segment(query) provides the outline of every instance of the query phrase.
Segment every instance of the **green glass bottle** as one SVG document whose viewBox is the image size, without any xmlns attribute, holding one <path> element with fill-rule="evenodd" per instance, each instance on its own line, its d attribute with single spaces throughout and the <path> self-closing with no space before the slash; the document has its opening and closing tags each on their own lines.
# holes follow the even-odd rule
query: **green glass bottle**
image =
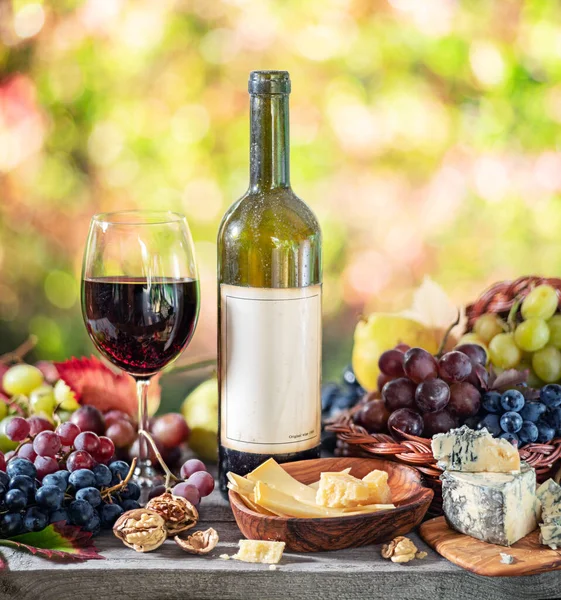
<svg viewBox="0 0 561 600">
<path fill-rule="evenodd" d="M 291 85 L 288 73 L 283 71 L 253 71 L 249 80 L 251 133 L 250 138 L 250 183 L 248 191 L 230 207 L 221 224 L 218 236 L 218 286 L 219 428 L 219 476 L 221 491 L 226 492 L 226 473 L 231 470 L 243 476 L 271 456 L 280 462 L 319 457 L 321 431 L 321 232 L 317 219 L 307 205 L 295 195 L 290 186 L 289 171 L 289 123 L 288 102 Z"/>
</svg>

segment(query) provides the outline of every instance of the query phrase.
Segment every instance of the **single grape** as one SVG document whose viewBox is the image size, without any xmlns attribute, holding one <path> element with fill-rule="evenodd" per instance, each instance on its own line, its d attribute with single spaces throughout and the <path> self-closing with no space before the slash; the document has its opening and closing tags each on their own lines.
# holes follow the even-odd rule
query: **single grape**
<svg viewBox="0 0 561 600">
<path fill-rule="evenodd" d="M 547 383 L 552 383 L 559 380 L 561 377 L 561 351 L 551 346 L 548 346 L 534 353 L 532 357 L 532 367 L 538 377 L 543 381 Z"/>
<path fill-rule="evenodd" d="M 6 513 L 0 517 L 0 533 L 3 539 L 8 538 L 17 535 L 22 532 L 23 528 L 23 520 L 22 515 L 16 512 L 14 513 Z"/>
<path fill-rule="evenodd" d="M 93 536 L 99 535 L 101 528 L 101 519 L 98 513 L 94 511 L 93 515 L 88 521 L 82 528 L 84 531 L 91 532 Z"/>
<path fill-rule="evenodd" d="M 95 454 L 95 458 L 97 462 L 106 463 L 112 458 L 115 453 L 115 444 L 106 436 L 102 435 L 99 439 L 99 449 Z"/>
<path fill-rule="evenodd" d="M 549 340 L 550 334 L 549 329 L 545 320 L 537 318 L 530 318 L 518 325 L 514 333 L 514 338 L 517 345 L 521 350 L 528 352 L 533 352 L 545 347 Z"/>
<path fill-rule="evenodd" d="M 500 419 L 499 415 L 495 414 L 488 414 L 477 424 L 477 429 L 487 429 L 492 436 L 498 437 L 503 431 L 500 425 Z"/>
<path fill-rule="evenodd" d="M 525 444 L 528 443 L 533 443 L 537 441 L 538 437 L 538 427 L 534 422 L 530 421 L 523 421 L 522 426 L 518 433 L 518 436 L 521 442 Z"/>
<path fill-rule="evenodd" d="M 117 504 L 103 504 L 100 513 L 101 527 L 107 529 L 111 528 L 119 517 L 124 513 L 123 508 Z"/>
<path fill-rule="evenodd" d="M 127 421 L 118 421 L 108 427 L 106 431 L 106 436 L 111 440 L 115 447 L 122 448 L 130 446 L 134 441 L 136 439 L 137 433 L 134 427 Z"/>
<path fill-rule="evenodd" d="M 551 286 L 546 284 L 542 284 L 531 290 L 522 303 L 521 310 L 522 315 L 525 320 L 535 317 L 535 318 L 548 319 L 552 317 L 556 311 L 558 306 L 558 298 L 556 290 Z"/>
<path fill-rule="evenodd" d="M 377 389 L 381 392 L 386 383 L 393 380 L 394 378 L 390 376 L 388 376 L 382 373 L 381 372 L 378 376 L 377 381 Z"/>
<path fill-rule="evenodd" d="M 63 492 L 65 492 L 68 486 L 69 472 L 64 470 L 62 471 L 58 471 L 54 473 L 45 476 L 42 481 L 43 486 L 51 485 L 56 486 Z"/>
<path fill-rule="evenodd" d="M 499 392 L 491 390 L 483 394 L 482 401 L 482 405 L 485 410 L 490 413 L 502 413 L 503 411 L 501 403 L 501 395 Z"/>
<path fill-rule="evenodd" d="M 4 374 L 2 380 L 2 387 L 9 396 L 19 395 L 19 394 L 28 396 L 32 391 L 42 385 L 44 380 L 42 372 L 37 368 L 33 366 L 25 364 L 19 364 L 9 368 Z"/>
<path fill-rule="evenodd" d="M 19 417 L 15 417 L 11 419 L 6 428 L 6 435 L 13 441 L 21 442 L 22 441 L 29 436 L 30 431 L 30 427 L 28 423 L 25 418 Z"/>
<path fill-rule="evenodd" d="M 5 472 L 6 468 L 6 458 L 3 452 L 0 452 L 0 472 L 3 471 Z M 23 457 L 26 458 L 28 457 Z"/>
<path fill-rule="evenodd" d="M 35 437 L 33 444 L 33 448 L 39 457 L 53 457 L 60 451 L 62 444 L 58 435 L 52 431 L 43 431 Z"/>
<path fill-rule="evenodd" d="M 105 422 L 102 413 L 96 408 L 92 406 L 86 405 L 81 407 L 72 414 L 71 422 L 77 425 L 82 432 L 89 431 L 93 432 L 98 435 L 103 435 L 105 431 Z"/>
<path fill-rule="evenodd" d="M 60 508 L 64 499 L 64 493 L 58 486 L 50 485 L 44 485 L 38 489 L 35 494 L 35 500 L 38 505 L 44 508 L 51 510 Z"/>
<path fill-rule="evenodd" d="M 90 469 L 86 469 L 82 468 L 71 472 L 69 476 L 69 484 L 73 486 L 77 490 L 90 487 L 95 487 L 96 480 L 94 473 Z"/>
<path fill-rule="evenodd" d="M 56 430 L 56 433 L 59 437 L 63 446 L 72 446 L 76 438 L 80 433 L 80 428 L 72 422 L 66 422 L 59 425 Z"/>
<path fill-rule="evenodd" d="M 561 406 L 561 385 L 557 384 L 549 384 L 540 389 L 540 400 L 546 407 L 553 408 Z"/>
<path fill-rule="evenodd" d="M 547 323 L 550 333 L 549 344 L 561 350 L 561 314 L 557 314 L 547 321 Z"/>
<path fill-rule="evenodd" d="M 98 464 L 91 470 L 94 474 L 95 478 L 95 485 L 100 488 L 103 487 L 108 487 L 110 484 L 112 479 L 112 475 L 111 471 L 108 466 L 102 464 Z"/>
<path fill-rule="evenodd" d="M 33 448 L 33 444 L 31 442 L 22 445 L 19 449 L 17 455 L 18 457 L 26 459 L 32 462 L 34 462 L 37 456 Z"/>
<path fill-rule="evenodd" d="M 550 408 L 547 414 L 546 422 L 556 430 L 556 435 L 561 435 L 561 406 L 556 408 Z"/>
<path fill-rule="evenodd" d="M 519 446 L 520 442 L 519 436 L 515 433 L 509 432 L 503 432 L 498 438 L 505 439 L 515 446 Z"/>
<path fill-rule="evenodd" d="M 516 344 L 512 333 L 503 333 L 494 337 L 489 344 L 489 352 L 492 363 L 497 367 L 504 369 L 508 369 L 516 367 L 519 363 L 521 361 L 522 355 L 521 351 Z"/>
<path fill-rule="evenodd" d="M 134 510 L 140 508 L 140 503 L 136 500 L 127 499 L 122 501 L 121 505 L 124 511 L 126 512 L 130 510 Z"/>
<path fill-rule="evenodd" d="M 55 399 L 53 387 L 49 385 L 43 385 L 32 391 L 29 397 L 29 402 L 33 412 L 40 414 L 44 414 L 50 417 L 54 412 L 56 405 L 56 399 Z"/>
<path fill-rule="evenodd" d="M 123 461 L 115 461 L 109 464 L 109 468 L 114 476 L 121 481 L 126 478 L 130 469 L 129 465 Z"/>
<path fill-rule="evenodd" d="M 32 496 L 35 491 L 35 480 L 25 475 L 17 475 L 11 478 L 9 486 L 10 489 L 17 489 L 21 491 L 28 496 Z"/>
<path fill-rule="evenodd" d="M 452 384 L 450 387 L 450 399 L 447 408 L 448 410 L 459 417 L 464 418 L 476 415 L 479 410 L 481 402 L 481 394 L 477 388 L 471 384 L 466 382 Z"/>
<path fill-rule="evenodd" d="M 474 332 L 482 341 L 488 344 L 492 338 L 504 331 L 503 322 L 497 315 L 491 313 L 487 313 L 480 316 L 476 321 L 474 325 Z"/>
<path fill-rule="evenodd" d="M 514 389 L 511 389 L 504 392 L 501 397 L 501 406 L 504 412 L 511 411 L 517 412 L 521 411 L 525 404 L 525 399 L 522 393 L 518 390 Z"/>
<path fill-rule="evenodd" d="M 486 390 L 488 385 L 489 373 L 485 367 L 478 363 L 472 363 L 472 371 L 469 376 L 464 380 L 469 383 L 481 390 Z"/>
<path fill-rule="evenodd" d="M 352 365 L 347 365 L 343 371 L 342 377 L 344 382 L 349 386 L 360 386 L 353 369 Z"/>
<path fill-rule="evenodd" d="M 6 473 L 11 478 L 17 475 L 26 475 L 30 478 L 35 479 L 37 474 L 35 466 L 28 460 L 21 458 L 15 458 L 8 462 Z"/>
<path fill-rule="evenodd" d="M 65 525 L 69 522 L 69 518 L 67 510 L 62 508 L 60 508 L 50 512 L 49 517 L 49 523 L 60 523 Z"/>
<path fill-rule="evenodd" d="M 355 423 L 365 428 L 370 433 L 380 433 L 386 431 L 387 427 L 387 422 L 391 413 L 382 399 L 375 399 L 363 405 L 354 415 L 353 419 Z M 182 467 L 181 476 L 184 478 L 190 477 L 190 473 L 184 472 Z M 185 462 L 184 468 L 187 464 Z"/>
<path fill-rule="evenodd" d="M 440 411 L 427 413 L 423 414 L 424 434 L 427 437 L 431 437 L 439 433 L 445 433 L 457 426 L 457 420 L 454 416 L 448 409 L 445 409 Z"/>
<path fill-rule="evenodd" d="M 91 455 L 95 454 L 99 450 L 100 444 L 99 437 L 94 433 L 90 431 L 83 431 L 75 438 L 74 443 L 74 448 L 79 451 L 83 451 L 87 452 Z"/>
<path fill-rule="evenodd" d="M 10 479 L 10 478 L 6 472 L 4 472 L 0 471 L 0 486 L 1 486 L 7 489 L 9 485 Z"/>
<path fill-rule="evenodd" d="M 400 343 L 396 345 L 394 349 L 404 353 L 411 348 L 411 346 L 407 344 L 403 343 Z"/>
<path fill-rule="evenodd" d="M 73 412 L 80 408 L 80 404 L 77 402 L 75 393 L 71 389 L 61 378 L 56 383 L 54 387 L 54 393 L 55 399 L 60 409 Z"/>
<path fill-rule="evenodd" d="M 179 445 L 188 439 L 190 431 L 184 417 L 178 413 L 169 413 L 157 418 L 152 427 L 152 432 L 155 438 L 165 447 L 174 447 Z"/>
<path fill-rule="evenodd" d="M 378 361 L 378 366 L 381 372 L 382 373 L 388 376 L 395 377 L 404 377 L 404 371 L 403 365 L 404 359 L 404 353 L 394 349 L 395 350 L 389 350 L 382 353 Z"/>
<path fill-rule="evenodd" d="M 27 421 L 30 427 L 30 435 L 35 436 L 44 431 L 54 431 L 54 425 L 46 419 L 38 416 L 33 416 L 29 418 L 28 417 Z"/>
<path fill-rule="evenodd" d="M 134 500 L 139 500 L 141 492 L 139 485 L 132 481 L 129 482 L 119 493 L 122 499 L 125 500 L 129 499 Z"/>
<path fill-rule="evenodd" d="M 94 508 L 98 506 L 102 503 L 102 499 L 100 491 L 94 487 L 87 487 L 78 489 L 75 496 L 76 500 L 83 500 L 89 503 Z"/>
<path fill-rule="evenodd" d="M 197 459 L 189 459 L 183 464 L 181 468 L 180 473 L 181 478 L 186 479 L 196 472 L 203 471 L 203 472 L 207 470 L 205 464 L 201 460 Z"/>
<path fill-rule="evenodd" d="M 44 509 L 37 507 L 29 507 L 25 513 L 23 520 L 24 527 L 28 532 L 40 531 L 44 529 L 49 523 L 49 518 L 47 513 Z"/>
<path fill-rule="evenodd" d="M 401 408 L 392 413 L 388 421 L 388 428 L 395 433 L 401 432 L 415 436 L 420 436 L 423 432 L 423 418 L 416 412 L 410 409 L 405 408 Z"/>
<path fill-rule="evenodd" d="M 53 474 L 59 470 L 59 465 L 57 460 L 53 457 L 49 457 L 37 456 L 34 462 L 34 464 L 37 470 L 37 479 L 42 480 L 46 475 Z"/>
<path fill-rule="evenodd" d="M 416 384 L 407 378 L 399 378 L 387 383 L 382 390 L 382 398 L 388 410 L 392 412 L 400 408 L 415 408 L 415 398 Z"/>
<path fill-rule="evenodd" d="M 404 354 L 403 365 L 404 371 L 407 377 L 416 383 L 419 383 L 426 380 L 438 377 L 438 368 L 435 358 L 428 352 L 421 348 L 412 348 Z"/>
<path fill-rule="evenodd" d="M 486 350 L 482 345 L 475 343 L 464 343 L 457 346 L 453 349 L 466 355 L 475 364 L 479 364 L 485 367 L 488 359 Z"/>
<path fill-rule="evenodd" d="M 334 400 L 340 395 L 341 387 L 338 383 L 330 382 L 323 385 L 321 391 L 321 400 L 322 412 L 326 414 L 329 413 Z M 107 416 L 106 421 L 107 423 Z"/>
<path fill-rule="evenodd" d="M 20 489 L 11 489 L 5 494 L 4 502 L 9 511 L 18 511 L 22 510 L 26 507 L 28 498 L 28 494 Z"/>
<path fill-rule="evenodd" d="M 543 403 L 539 402 L 527 402 L 520 412 L 522 418 L 526 421 L 531 421 L 535 423 L 539 421 L 546 411 L 547 407 Z"/>
<path fill-rule="evenodd" d="M 124 412 L 119 410 L 114 409 L 104 414 L 105 425 L 107 429 L 112 425 L 119 422 L 127 422 L 134 425 L 134 421 L 130 415 Z"/>
<path fill-rule="evenodd" d="M 185 499 L 195 506 L 199 504 L 201 497 L 199 490 L 196 486 L 186 482 L 179 483 L 173 488 L 172 493 Z"/>
<path fill-rule="evenodd" d="M 440 379 L 430 379 L 419 384 L 416 389 L 415 396 L 415 401 L 417 406 L 423 413 L 430 412 L 436 412 L 445 408 L 448 404 L 450 397 L 450 388 L 447 383 Z"/>
<path fill-rule="evenodd" d="M 214 489 L 215 485 L 214 479 L 210 473 L 200 471 L 193 474 L 188 478 L 187 483 L 195 486 L 199 491 L 201 497 L 205 497 L 211 494 Z"/>
<path fill-rule="evenodd" d="M 158 485 L 151 489 L 149 493 L 149 499 L 151 499 L 159 496 L 165 493 L 166 489 L 164 485 Z"/>
<path fill-rule="evenodd" d="M 472 363 L 469 357 L 461 352 L 457 351 L 452 351 L 443 355 L 438 362 L 438 372 L 440 377 L 445 381 L 449 383 L 458 383 L 463 381 L 472 373 Z"/>
<path fill-rule="evenodd" d="M 94 510 L 90 503 L 84 500 L 74 500 L 70 505 L 68 511 L 69 516 L 71 521 L 74 525 L 85 525 L 92 517 L 94 513 Z"/>
<path fill-rule="evenodd" d="M 521 429 L 523 422 L 522 417 L 516 412 L 512 411 L 508 411 L 503 414 L 500 418 L 500 425 L 503 431 L 507 433 L 517 433 Z"/>
<path fill-rule="evenodd" d="M 95 465 L 94 461 L 90 454 L 84 451 L 73 451 L 70 455 L 67 460 L 66 465 L 68 471 L 73 472 L 82 469 L 92 469 Z"/>
<path fill-rule="evenodd" d="M 543 421 L 538 421 L 537 425 L 538 431 L 538 435 L 537 442 L 542 444 L 546 444 L 550 442 L 555 436 L 555 429 L 548 424 L 547 422 Z"/>
<path fill-rule="evenodd" d="M 355 405 L 357 401 L 357 398 L 354 391 L 348 389 L 341 394 L 341 395 L 334 399 L 330 411 L 330 417 L 334 417 L 341 413 L 346 411 Z M 172 446 L 164 446 L 160 438 L 156 437 L 155 438 L 156 443 L 163 448 L 170 447 Z"/>
</svg>

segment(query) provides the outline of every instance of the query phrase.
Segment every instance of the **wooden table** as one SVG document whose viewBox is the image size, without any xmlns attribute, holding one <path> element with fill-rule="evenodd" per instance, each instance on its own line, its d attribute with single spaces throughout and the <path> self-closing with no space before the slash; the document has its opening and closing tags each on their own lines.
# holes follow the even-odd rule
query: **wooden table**
<svg viewBox="0 0 561 600">
<path fill-rule="evenodd" d="M 561 572 L 553 572 L 536 576 L 513 578 L 485 578 L 473 575 L 453 565 L 433 552 L 414 534 L 410 535 L 419 548 L 428 552 L 428 557 L 404 566 L 381 558 L 379 545 L 328 553 L 302 554 L 286 552 L 277 570 L 270 570 L 267 565 L 254 565 L 218 558 L 222 554 L 234 554 L 240 534 L 227 503 L 216 492 L 203 502 L 201 528 L 214 527 L 220 534 L 220 545 L 209 557 L 188 556 L 170 540 L 154 553 L 139 554 L 123 546 L 112 534 L 107 532 L 96 538 L 96 545 L 106 559 L 62 564 L 5 548 L 0 549 L 9 562 L 9 572 L 0 572 L 0 599 L 21 600 L 34 599 L 51 600 L 120 599 L 124 598 L 158 600 L 177 598 L 186 599 L 290 599 L 353 600 L 357 599 L 412 600 L 464 599 L 469 600 L 501 600 L 561 598 Z"/>
</svg>

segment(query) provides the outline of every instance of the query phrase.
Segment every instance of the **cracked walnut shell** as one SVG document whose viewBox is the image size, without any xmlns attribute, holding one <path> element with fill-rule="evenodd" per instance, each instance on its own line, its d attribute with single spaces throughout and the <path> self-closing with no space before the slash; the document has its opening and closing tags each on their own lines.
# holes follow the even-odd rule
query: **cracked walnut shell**
<svg viewBox="0 0 561 600">
<path fill-rule="evenodd" d="M 165 493 L 152 499 L 147 503 L 146 508 L 155 511 L 164 519 L 169 537 L 174 536 L 179 533 L 193 527 L 197 524 L 199 517 L 197 509 L 188 501 L 182 497 L 176 496 L 166 491 Z"/>
<path fill-rule="evenodd" d="M 114 535 L 118 538 L 127 546 L 138 552 L 149 552 L 156 549 L 162 545 L 168 536 L 164 519 L 157 513 L 153 511 L 144 509 L 135 509 L 124 513 L 116 522 L 113 528 Z"/>
<path fill-rule="evenodd" d="M 409 538 L 402 536 L 398 536 L 390 542 L 382 547 L 381 554 L 383 558 L 389 558 L 392 562 L 399 563 L 405 563 L 413 560 L 416 556 L 418 549 L 415 545 Z"/>
<path fill-rule="evenodd" d="M 185 539 L 175 536 L 174 539 L 179 546 L 188 553 L 200 555 L 209 553 L 215 548 L 219 540 L 218 533 L 212 528 L 210 528 L 205 531 L 198 531 L 190 535 Z"/>
</svg>

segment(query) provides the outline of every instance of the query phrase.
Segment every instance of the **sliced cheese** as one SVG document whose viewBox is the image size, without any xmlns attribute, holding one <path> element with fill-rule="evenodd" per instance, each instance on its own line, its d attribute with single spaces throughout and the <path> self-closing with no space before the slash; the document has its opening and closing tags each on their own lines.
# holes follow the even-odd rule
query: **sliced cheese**
<svg viewBox="0 0 561 600">
<path fill-rule="evenodd" d="M 371 501 L 375 503 L 391 503 L 392 498 L 391 494 L 391 490 L 388 484 L 388 474 L 386 471 L 378 470 L 373 470 L 362 479 L 362 481 L 367 483 L 371 490 Z"/>
<path fill-rule="evenodd" d="M 269 459 L 246 476 L 248 480 L 256 484 L 261 482 L 278 491 L 291 496 L 300 502 L 314 506 L 316 505 L 316 495 L 313 489 L 306 485 L 298 481 L 290 475 L 273 459 Z"/>
<path fill-rule="evenodd" d="M 280 562 L 284 551 L 285 546 L 284 542 L 253 540 L 239 540 L 239 551 L 232 557 L 233 559 L 251 563 L 276 564 Z"/>
<path fill-rule="evenodd" d="M 504 473 L 520 471 L 520 457 L 518 451 L 511 443 L 504 439 L 494 439 L 486 429 L 475 431 L 464 425 L 463 427 L 449 431 L 448 433 L 438 434 L 433 437 L 431 445 L 434 457 L 438 462 L 438 466 L 446 470 L 466 472 L 489 472 Z"/>
<path fill-rule="evenodd" d="M 253 494 L 254 484 L 253 482 L 247 479 L 232 472 L 228 472 L 227 477 L 230 482 L 238 487 L 240 491 L 243 491 L 243 493 L 249 495 Z"/>
<path fill-rule="evenodd" d="M 234 484 L 228 482 L 227 487 L 230 489 L 238 493 L 240 497 L 243 502 L 247 507 L 255 512 L 266 515 L 271 516 L 287 516 L 280 513 L 274 513 L 256 504 L 255 503 L 252 498 L 253 494 L 253 490 L 251 496 L 247 495 Z"/>
</svg>

